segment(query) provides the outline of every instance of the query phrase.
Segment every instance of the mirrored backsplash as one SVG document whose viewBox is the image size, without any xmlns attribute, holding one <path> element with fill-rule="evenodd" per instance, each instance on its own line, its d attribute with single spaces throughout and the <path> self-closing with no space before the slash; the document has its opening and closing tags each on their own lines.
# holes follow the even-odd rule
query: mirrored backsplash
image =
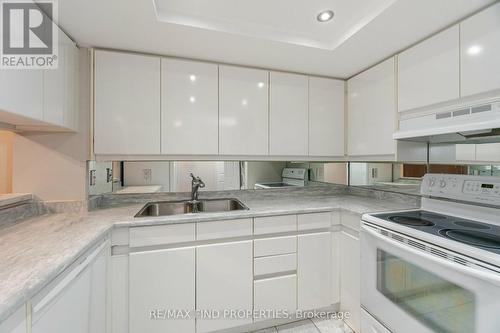
<svg viewBox="0 0 500 333">
<path fill-rule="evenodd" d="M 427 173 L 467 174 L 500 177 L 500 165 L 423 164 L 362 162 L 304 162 L 282 161 L 124 161 L 104 162 L 88 161 L 89 195 L 97 195 L 107 193 L 125 194 L 130 193 L 187 192 L 191 191 L 191 173 L 202 179 L 206 186 L 200 191 L 213 191 L 282 188 L 297 186 L 311 186 L 323 183 L 352 186 L 413 195 L 419 195 L 421 178 Z"/>
</svg>

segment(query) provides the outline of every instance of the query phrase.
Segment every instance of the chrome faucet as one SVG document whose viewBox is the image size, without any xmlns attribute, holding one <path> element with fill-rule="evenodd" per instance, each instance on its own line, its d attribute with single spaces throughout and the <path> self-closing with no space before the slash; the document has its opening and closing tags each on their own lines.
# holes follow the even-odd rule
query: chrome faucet
<svg viewBox="0 0 500 333">
<path fill-rule="evenodd" d="M 191 175 L 191 202 L 193 206 L 197 206 L 198 202 L 198 190 L 205 187 L 205 183 L 201 179 L 200 177 L 195 177 L 192 172 Z"/>
</svg>

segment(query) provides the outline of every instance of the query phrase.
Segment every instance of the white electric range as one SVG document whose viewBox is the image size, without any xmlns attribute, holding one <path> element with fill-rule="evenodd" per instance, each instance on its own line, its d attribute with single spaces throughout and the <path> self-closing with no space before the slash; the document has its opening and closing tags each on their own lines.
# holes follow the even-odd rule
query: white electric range
<svg viewBox="0 0 500 333">
<path fill-rule="evenodd" d="M 421 188 L 423 197 L 421 209 L 377 214 L 366 214 L 362 217 L 361 242 L 361 274 L 362 332 L 423 333 L 500 333 L 500 179 L 492 177 L 428 174 L 424 178 Z"/>
<path fill-rule="evenodd" d="M 279 182 L 262 182 L 254 184 L 254 189 L 270 189 L 303 186 L 307 185 L 308 173 L 307 169 L 303 168 L 284 168 L 282 171 L 282 180 Z"/>
</svg>

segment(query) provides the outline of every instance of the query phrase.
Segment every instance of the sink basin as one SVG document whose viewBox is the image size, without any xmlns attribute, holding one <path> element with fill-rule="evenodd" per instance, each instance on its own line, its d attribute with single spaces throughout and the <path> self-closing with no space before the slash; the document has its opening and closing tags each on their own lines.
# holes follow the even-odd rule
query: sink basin
<svg viewBox="0 0 500 333">
<path fill-rule="evenodd" d="M 147 203 L 134 217 L 143 217 L 166 216 L 194 213 L 194 206 L 192 202 L 188 201 L 165 201 L 161 202 L 155 202 Z M 237 199 L 229 198 L 231 199 L 215 199 L 199 200 L 197 203 L 198 213 L 209 212 L 223 212 L 243 210 L 249 210 L 246 206 Z"/>
</svg>

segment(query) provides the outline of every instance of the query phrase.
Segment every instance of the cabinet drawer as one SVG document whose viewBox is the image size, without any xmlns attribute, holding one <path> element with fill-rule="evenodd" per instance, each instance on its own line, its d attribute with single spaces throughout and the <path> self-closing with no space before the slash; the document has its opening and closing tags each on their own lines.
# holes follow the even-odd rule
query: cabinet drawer
<svg viewBox="0 0 500 333">
<path fill-rule="evenodd" d="M 297 236 L 286 236 L 284 237 L 276 237 L 272 238 L 260 239 L 254 241 L 254 257 L 274 256 L 275 255 L 295 253 L 297 249 Z"/>
<path fill-rule="evenodd" d="M 254 310 L 282 310 L 295 311 L 297 307 L 296 304 L 297 276 L 295 275 L 291 275 L 260 280 L 254 282 Z M 264 320 L 270 318 L 262 318 L 260 317 L 255 320 Z"/>
<path fill-rule="evenodd" d="M 286 215 L 284 216 L 279 216 L 256 218 L 254 220 L 254 235 L 277 233 L 286 232 L 293 232 L 297 230 L 297 215 Z"/>
<path fill-rule="evenodd" d="M 308 214 L 298 215 L 298 231 L 304 230 L 321 229 L 330 228 L 332 223 L 332 212 L 326 212 L 324 213 L 320 213 Z"/>
<path fill-rule="evenodd" d="M 252 236 L 252 219 L 238 219 L 236 220 L 229 220 L 209 222 L 201 222 L 197 223 L 197 231 L 196 236 L 197 240 L 204 240 L 237 237 Z"/>
<path fill-rule="evenodd" d="M 281 273 L 285 272 L 296 271 L 297 267 L 297 255 L 294 253 L 290 254 L 280 255 L 274 256 L 254 258 L 254 276 Z"/>
<path fill-rule="evenodd" d="M 160 226 L 138 227 L 130 228 L 130 247 L 150 246 L 175 243 L 189 242 L 195 240 L 195 223 L 187 223 L 185 224 L 168 225 Z"/>
</svg>

